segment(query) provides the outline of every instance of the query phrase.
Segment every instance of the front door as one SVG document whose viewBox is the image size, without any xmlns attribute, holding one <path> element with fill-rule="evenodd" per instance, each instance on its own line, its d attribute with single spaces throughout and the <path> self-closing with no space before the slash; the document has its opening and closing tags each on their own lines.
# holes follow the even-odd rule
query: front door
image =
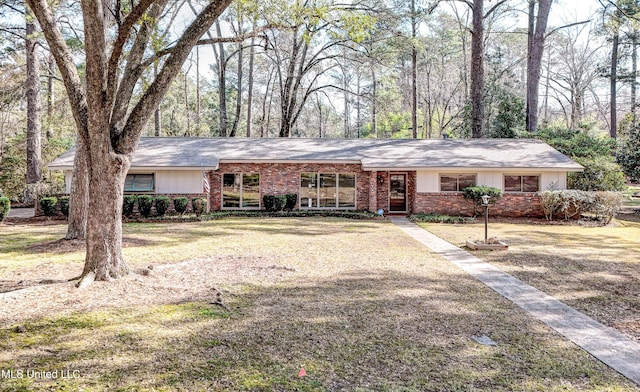
<svg viewBox="0 0 640 392">
<path fill-rule="evenodd" d="M 389 212 L 407 212 L 406 181 L 406 174 L 390 174 L 390 187 Z"/>
</svg>

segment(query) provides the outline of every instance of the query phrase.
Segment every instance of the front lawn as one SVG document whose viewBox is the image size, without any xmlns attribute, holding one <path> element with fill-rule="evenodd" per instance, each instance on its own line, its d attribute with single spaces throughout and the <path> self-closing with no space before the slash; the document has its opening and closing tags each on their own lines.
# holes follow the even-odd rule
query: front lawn
<svg viewBox="0 0 640 392">
<path fill-rule="evenodd" d="M 206 390 L 229 391 L 470 391 L 634 391 L 636 386 L 486 287 L 428 250 L 388 222 L 333 219 L 235 219 L 175 225 L 155 224 L 125 224 L 126 258 L 133 269 L 142 272 L 111 283 L 96 282 L 85 291 L 76 290 L 71 282 L 39 286 L 0 294 L 0 369 L 4 369 L 1 391 L 32 390 L 134 390 L 139 391 Z M 40 276 L 72 277 L 81 271 L 82 247 L 54 241 L 64 233 L 64 226 L 28 226 L 4 225 L 0 239 L 0 280 L 37 280 Z M 498 344 L 494 346 L 479 345 L 472 337 L 487 336 Z M 303 366 L 307 376 L 298 377 Z M 56 377 L 44 377 L 57 370 Z"/>
<path fill-rule="evenodd" d="M 505 252 L 475 251 L 474 255 L 497 266 L 506 272 L 539 289 L 601 322 L 621 331 L 640 341 L 640 223 L 629 221 L 614 220 L 608 227 L 588 227 L 576 225 L 549 225 L 537 223 L 502 223 L 489 221 L 489 236 L 508 242 L 509 250 Z M 484 223 L 464 225 L 420 224 L 425 228 L 447 241 L 463 247 L 467 238 L 475 240 L 484 239 Z"/>
</svg>

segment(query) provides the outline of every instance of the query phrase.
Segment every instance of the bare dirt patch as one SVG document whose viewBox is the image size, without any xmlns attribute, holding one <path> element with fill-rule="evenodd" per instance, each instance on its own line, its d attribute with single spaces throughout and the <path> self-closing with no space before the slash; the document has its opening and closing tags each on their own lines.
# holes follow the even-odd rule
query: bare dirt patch
<svg viewBox="0 0 640 392">
<path fill-rule="evenodd" d="M 249 282 L 276 281 L 292 274 L 296 271 L 288 267 L 276 265 L 276 260 L 263 257 L 251 257 L 233 256 L 219 257 L 213 256 L 171 264 L 160 265 L 136 271 L 121 279 L 111 282 L 96 282 L 84 290 L 76 289 L 74 281 L 45 281 L 31 282 L 33 287 L 24 288 L 28 281 L 10 283 L 19 290 L 0 294 L 0 307 L 4 310 L 0 316 L 0 325 L 13 325 L 25 320 L 41 318 L 53 314 L 58 315 L 102 309 L 165 304 L 207 300 L 217 300 L 216 293 L 231 285 L 237 285 Z M 0 281 L 6 287 L 10 284 L 5 281 Z"/>
<path fill-rule="evenodd" d="M 40 243 L 29 246 L 26 250 L 31 253 L 66 253 L 80 251 L 84 251 L 86 244 L 84 240 L 68 240 L 64 239 L 61 239 Z M 138 246 L 145 246 L 153 242 L 145 239 L 123 236 L 123 247 Z"/>
</svg>

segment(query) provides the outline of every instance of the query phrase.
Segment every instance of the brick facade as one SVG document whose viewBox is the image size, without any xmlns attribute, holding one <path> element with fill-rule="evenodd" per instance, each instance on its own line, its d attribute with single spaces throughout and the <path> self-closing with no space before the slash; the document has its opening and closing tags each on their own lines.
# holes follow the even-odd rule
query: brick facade
<svg viewBox="0 0 640 392">
<path fill-rule="evenodd" d="M 474 212 L 474 208 L 472 202 L 468 201 L 463 198 L 462 193 L 456 192 L 445 192 L 441 193 L 417 193 L 416 196 L 415 212 L 433 213 L 460 216 L 472 216 Z M 539 198 L 536 193 L 505 193 L 501 199 L 494 205 L 490 205 L 489 212 L 491 216 L 516 217 L 530 217 L 537 218 L 544 217 L 544 213 L 540 204 Z"/>
<path fill-rule="evenodd" d="M 284 195 L 288 193 L 299 194 L 300 178 L 300 173 L 310 172 L 315 173 L 356 173 L 356 205 L 355 209 L 362 210 L 370 209 L 369 200 L 370 178 L 373 172 L 363 171 L 360 164 L 351 164 L 289 163 L 245 163 L 237 164 L 221 163 L 218 170 L 209 172 L 209 180 L 211 187 L 209 202 L 212 210 L 220 210 L 222 203 L 222 176 L 226 173 L 260 173 L 260 200 L 265 195 Z M 295 208 L 300 208 L 297 204 Z"/>
</svg>

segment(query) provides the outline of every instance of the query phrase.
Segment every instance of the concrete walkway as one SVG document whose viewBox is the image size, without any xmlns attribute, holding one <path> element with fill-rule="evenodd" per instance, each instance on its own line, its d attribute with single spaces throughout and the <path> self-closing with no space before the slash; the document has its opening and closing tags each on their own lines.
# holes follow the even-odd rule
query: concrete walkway
<svg viewBox="0 0 640 392">
<path fill-rule="evenodd" d="M 606 326 L 575 310 L 556 299 L 485 262 L 465 251 L 445 241 L 403 218 L 390 218 L 390 220 L 408 234 L 432 250 L 474 277 L 537 318 L 598 359 L 636 383 L 640 386 L 640 344 L 614 329 Z"/>
</svg>

